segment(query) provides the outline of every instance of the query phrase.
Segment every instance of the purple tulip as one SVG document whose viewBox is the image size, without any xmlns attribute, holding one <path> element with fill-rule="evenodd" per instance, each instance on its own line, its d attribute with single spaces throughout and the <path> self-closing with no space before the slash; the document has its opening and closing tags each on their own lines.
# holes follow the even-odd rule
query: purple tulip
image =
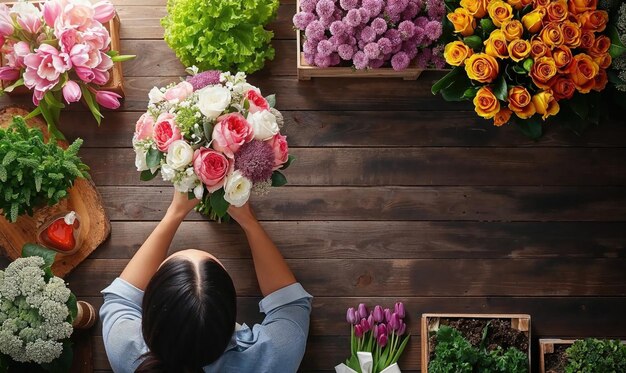
<svg viewBox="0 0 626 373">
<path fill-rule="evenodd" d="M 360 325 L 363 330 L 364 333 L 368 332 L 371 328 L 370 329 L 370 325 L 367 319 L 366 318 L 362 318 L 364 319 L 361 319 Z"/>
<path fill-rule="evenodd" d="M 386 346 L 387 342 L 388 342 L 388 338 L 386 334 L 382 334 L 378 336 L 377 341 L 378 344 L 381 348 Z"/>
<path fill-rule="evenodd" d="M 97 91 L 95 96 L 97 103 L 104 107 L 108 109 L 119 109 L 120 105 L 119 99 L 123 97 L 113 92 L 105 91 Z"/>
<path fill-rule="evenodd" d="M 401 302 L 397 302 L 395 305 L 395 313 L 398 314 L 399 318 L 402 319 L 406 316 L 405 312 L 405 308 L 403 303 Z"/>
<path fill-rule="evenodd" d="M 374 318 L 372 314 L 370 314 L 367 319 L 370 329 L 374 327 L 375 326 L 375 322 Z"/>
<path fill-rule="evenodd" d="M 391 317 L 391 319 L 388 324 L 392 331 L 397 331 L 400 325 L 400 319 L 397 313 L 394 312 Z"/>
<path fill-rule="evenodd" d="M 362 325 L 357 324 L 354 328 L 355 337 L 360 338 L 363 336 L 364 332 L 361 326 Z"/>
<path fill-rule="evenodd" d="M 346 320 L 349 324 L 354 325 L 355 325 L 357 321 L 356 312 L 354 308 L 352 307 L 351 307 L 347 310 L 346 315 Z"/>
<path fill-rule="evenodd" d="M 367 318 L 369 313 L 367 309 L 365 304 L 362 303 L 358 305 L 358 316 L 361 318 Z"/>
<path fill-rule="evenodd" d="M 388 308 L 387 307 L 384 311 L 385 319 L 388 324 L 391 320 L 392 313 L 390 309 Z"/>
<path fill-rule="evenodd" d="M 402 336 L 405 332 L 407 327 L 406 323 L 400 321 L 400 325 L 398 329 L 397 334 L 398 336 Z"/>
<path fill-rule="evenodd" d="M 378 323 L 382 322 L 384 318 L 384 312 L 381 306 L 377 305 L 378 306 L 375 306 L 373 313 L 374 320 Z"/>
<path fill-rule="evenodd" d="M 383 334 L 387 335 L 388 332 L 387 327 L 385 324 L 380 324 L 377 326 L 378 334 L 379 335 L 383 335 Z"/>
<path fill-rule="evenodd" d="M 373 333 L 373 337 L 376 339 L 378 337 L 379 333 L 379 329 L 376 325 L 376 327 L 374 327 L 372 331 Z"/>
</svg>

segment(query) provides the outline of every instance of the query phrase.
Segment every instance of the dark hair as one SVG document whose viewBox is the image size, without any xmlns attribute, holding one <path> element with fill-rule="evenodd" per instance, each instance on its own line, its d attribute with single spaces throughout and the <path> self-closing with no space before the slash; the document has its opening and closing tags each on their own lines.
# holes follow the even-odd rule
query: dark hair
<svg viewBox="0 0 626 373">
<path fill-rule="evenodd" d="M 150 351 L 141 358 L 145 358 L 136 371 L 141 373 L 156 372 L 201 372 L 201 368 L 217 360 L 224 352 L 234 332 L 236 313 L 236 293 L 232 280 L 224 268 L 218 263 L 211 259 L 204 260 L 197 265 L 185 258 L 175 257 L 163 263 L 148 284 L 143 298 L 142 311 L 142 335 Z"/>
</svg>

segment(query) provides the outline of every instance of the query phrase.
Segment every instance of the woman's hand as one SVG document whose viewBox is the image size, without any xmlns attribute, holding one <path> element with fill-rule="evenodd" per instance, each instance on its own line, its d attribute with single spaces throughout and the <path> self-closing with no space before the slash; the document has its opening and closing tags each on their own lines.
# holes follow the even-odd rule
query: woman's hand
<svg viewBox="0 0 626 373">
<path fill-rule="evenodd" d="M 175 191 L 174 194 L 173 199 L 168 209 L 168 214 L 172 214 L 176 217 L 182 219 L 192 210 L 197 206 L 200 201 L 197 198 L 189 199 L 187 193 L 182 193 Z"/>
<path fill-rule="evenodd" d="M 247 201 L 242 207 L 236 207 L 231 205 L 228 210 L 228 214 L 236 221 L 237 221 L 244 230 L 251 225 L 257 222 L 257 219 L 254 212 L 250 205 Z"/>
</svg>

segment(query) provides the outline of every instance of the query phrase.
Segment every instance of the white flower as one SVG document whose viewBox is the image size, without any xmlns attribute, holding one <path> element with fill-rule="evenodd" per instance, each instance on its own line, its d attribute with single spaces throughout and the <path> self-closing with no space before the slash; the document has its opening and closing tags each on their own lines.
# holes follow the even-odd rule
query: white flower
<svg viewBox="0 0 626 373">
<path fill-rule="evenodd" d="M 241 173 L 238 169 L 226 177 L 227 178 L 224 187 L 225 194 L 224 199 L 232 205 L 238 207 L 243 206 L 249 199 L 252 186 L 252 182 L 241 174 Z"/>
<path fill-rule="evenodd" d="M 149 104 L 155 104 L 161 102 L 165 100 L 165 96 L 163 92 L 158 88 L 154 87 L 150 90 L 149 95 Z"/>
<path fill-rule="evenodd" d="M 161 170 L 161 174 L 164 181 L 171 181 L 176 175 L 176 171 L 173 167 L 166 163 L 162 165 Z"/>
<path fill-rule="evenodd" d="M 221 86 L 207 86 L 198 92 L 198 101 L 197 106 L 202 114 L 211 119 L 215 119 L 222 114 L 226 108 L 231 104 L 231 93 L 228 89 Z"/>
<path fill-rule="evenodd" d="M 193 168 L 190 167 L 182 173 L 178 175 L 177 179 L 174 183 L 175 189 L 179 192 L 186 193 L 194 189 L 199 181 L 197 177 L 194 172 Z"/>
<path fill-rule="evenodd" d="M 267 140 L 271 138 L 279 132 L 279 127 L 275 116 L 269 111 L 265 110 L 254 113 L 248 114 L 247 120 L 250 124 L 253 130 L 254 136 L 255 139 L 263 141 Z"/>
<path fill-rule="evenodd" d="M 177 140 L 172 142 L 168 150 L 166 158 L 166 163 L 174 169 L 179 170 L 189 165 L 193 159 L 194 151 L 190 145 L 186 141 L 182 140 Z"/>
<path fill-rule="evenodd" d="M 41 14 L 40 10 L 34 5 L 31 3 L 23 1 L 24 2 L 20 1 L 13 5 L 9 13 L 15 14 L 21 17 L 26 18 L 40 18 Z"/>
<path fill-rule="evenodd" d="M 204 185 L 200 184 L 196 186 L 193 191 L 196 198 L 200 200 L 203 197 L 204 193 Z"/>
<path fill-rule="evenodd" d="M 248 83 L 244 82 L 245 83 L 241 83 L 235 84 L 232 88 L 233 92 L 237 94 L 242 95 L 250 90 L 252 90 L 257 91 L 260 95 L 260 89 Z"/>
<path fill-rule="evenodd" d="M 135 165 L 137 169 L 137 171 L 143 171 L 148 170 L 148 168 L 146 158 L 147 151 L 143 148 L 135 147 L 136 156 L 135 161 Z"/>
</svg>

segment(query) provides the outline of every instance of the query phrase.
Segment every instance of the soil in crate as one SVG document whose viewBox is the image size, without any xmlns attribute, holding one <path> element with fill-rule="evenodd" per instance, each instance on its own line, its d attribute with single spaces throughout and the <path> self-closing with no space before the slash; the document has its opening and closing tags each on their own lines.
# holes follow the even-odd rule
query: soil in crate
<svg viewBox="0 0 626 373">
<path fill-rule="evenodd" d="M 499 346 L 506 350 L 510 347 L 514 347 L 523 352 L 528 351 L 529 343 L 527 335 L 522 331 L 512 328 L 510 319 L 479 319 L 463 318 L 453 319 L 442 318 L 439 322 L 440 326 L 445 325 L 449 326 L 459 331 L 473 346 L 478 347 L 481 343 L 483 330 L 490 322 L 489 326 L 485 346 L 490 351 L 495 349 Z M 434 355 L 436 343 L 436 335 L 434 334 L 429 337 L 429 342 L 430 360 L 434 359 Z"/>
<path fill-rule="evenodd" d="M 554 353 L 544 354 L 545 364 L 545 369 L 546 373 L 560 373 L 564 372 L 568 361 L 566 350 L 572 345 L 554 345 Z"/>
</svg>

